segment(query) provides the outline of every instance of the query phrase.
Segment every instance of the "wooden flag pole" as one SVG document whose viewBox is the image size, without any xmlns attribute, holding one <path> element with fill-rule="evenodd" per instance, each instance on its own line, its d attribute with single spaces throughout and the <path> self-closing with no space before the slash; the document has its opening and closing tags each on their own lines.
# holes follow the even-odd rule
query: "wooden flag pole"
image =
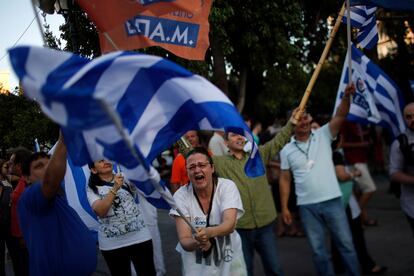
<svg viewBox="0 0 414 276">
<path fill-rule="evenodd" d="M 334 26 L 329 36 L 329 38 L 326 44 L 323 52 L 315 69 L 306 89 L 299 106 L 299 109 L 295 116 L 295 120 L 299 120 L 302 114 L 303 113 L 309 97 L 312 91 L 314 85 L 318 77 L 321 70 L 323 64 L 326 59 L 327 55 L 328 54 L 334 38 L 338 30 L 345 12 L 345 4 L 344 4 L 341 9 L 337 18 Z"/>
</svg>

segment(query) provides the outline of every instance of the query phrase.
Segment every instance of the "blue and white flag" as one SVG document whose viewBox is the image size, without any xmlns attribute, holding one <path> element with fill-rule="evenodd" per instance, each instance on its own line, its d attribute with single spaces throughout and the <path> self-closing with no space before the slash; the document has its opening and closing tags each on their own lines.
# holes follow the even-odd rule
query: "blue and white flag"
<svg viewBox="0 0 414 276">
<path fill-rule="evenodd" d="M 364 124 L 371 123 L 378 124 L 390 130 L 395 137 L 406 129 L 402 115 L 402 111 L 404 104 L 402 93 L 394 82 L 374 63 L 353 45 L 352 46 L 352 81 L 356 86 L 356 93 L 354 96 L 347 119 Z M 348 76 L 347 72 L 348 68 L 347 56 L 345 60 L 335 104 L 334 113 L 343 95 L 348 82 Z"/>
<path fill-rule="evenodd" d="M 189 130 L 221 130 L 234 132 L 245 136 L 249 141 L 253 142 L 253 137 L 249 129 L 232 103 L 223 93 L 208 81 L 165 59 L 158 57 L 128 52 L 116 52 L 91 60 L 66 52 L 37 47 L 18 47 L 10 50 L 11 63 L 23 86 L 26 96 L 38 101 L 44 113 L 61 125 L 69 153 L 75 165 L 80 166 L 104 158 L 120 164 L 127 179 L 136 184 L 147 197 L 148 201 L 160 199 L 154 187 L 148 180 L 155 177 L 155 170 L 151 167 L 150 176 L 131 153 L 130 145 L 149 163 Z M 256 145 L 254 144 L 249 160 L 244 170 L 248 176 L 256 176 L 264 174 L 264 168 Z M 118 118 L 119 122 L 115 124 L 111 114 Z M 121 124 L 122 131 L 117 128 Z"/>
<path fill-rule="evenodd" d="M 393 10 L 410 11 L 414 11 L 414 0 L 350 0 L 350 4 L 353 5 L 363 5 L 376 6 L 385 8 Z"/>
<path fill-rule="evenodd" d="M 361 45 L 362 48 L 370 49 L 377 45 L 378 41 L 378 31 L 376 23 L 376 12 L 377 8 L 368 6 L 352 6 L 350 11 L 351 19 L 351 26 L 355 28 L 359 29 L 357 36 L 357 44 Z M 346 24 L 347 22 L 347 13 L 343 16 L 342 22 Z"/>
</svg>

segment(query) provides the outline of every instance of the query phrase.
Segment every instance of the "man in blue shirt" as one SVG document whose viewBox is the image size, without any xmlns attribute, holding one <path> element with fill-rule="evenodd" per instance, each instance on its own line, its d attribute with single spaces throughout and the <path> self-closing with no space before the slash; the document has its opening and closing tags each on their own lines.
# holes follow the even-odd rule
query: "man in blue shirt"
<svg viewBox="0 0 414 276">
<path fill-rule="evenodd" d="M 308 239 L 313 251 L 313 259 L 318 275 L 335 275 L 327 250 L 325 236 L 325 228 L 328 228 L 341 255 L 345 265 L 350 275 L 359 275 L 359 267 L 356 253 L 352 242 L 352 238 L 344 209 L 341 202 L 341 194 L 332 159 L 331 143 L 338 133 L 349 112 L 351 95 L 355 93 L 355 88 L 352 84 L 345 89 L 344 95 L 336 113 L 329 123 L 312 132 L 310 125 L 310 120 L 302 119 L 299 124 L 295 126 L 294 133 L 291 142 L 284 147 L 281 152 L 281 165 L 280 190 L 282 213 L 282 218 L 286 224 L 290 224 L 292 220 L 288 207 L 288 202 L 292 173 L 294 178 L 298 205 L 301 217 Z"/>
<path fill-rule="evenodd" d="M 29 185 L 24 192 L 18 204 L 19 218 L 24 237 L 29 253 L 29 265 L 30 275 L 91 275 L 96 269 L 96 243 L 91 233 L 74 210 L 68 204 L 63 194 L 61 183 L 64 177 L 66 169 L 66 147 L 61 136 L 50 159 L 46 153 L 40 152 L 33 154 L 29 160 L 23 165 L 23 172 Z"/>
</svg>

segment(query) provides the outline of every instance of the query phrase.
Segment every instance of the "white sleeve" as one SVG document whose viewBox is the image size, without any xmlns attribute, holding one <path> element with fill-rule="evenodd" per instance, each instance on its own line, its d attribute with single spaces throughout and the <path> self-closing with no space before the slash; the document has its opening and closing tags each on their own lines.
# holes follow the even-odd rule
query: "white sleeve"
<svg viewBox="0 0 414 276">
<path fill-rule="evenodd" d="M 330 141 L 331 139 L 331 141 L 336 139 L 336 137 L 333 137 L 331 132 L 330 130 L 329 123 L 328 123 L 324 125 L 323 126 L 316 130 L 315 129 L 315 133 L 318 132 L 322 132 L 322 134 L 323 136 L 328 138 Z"/>
<path fill-rule="evenodd" d="M 190 214 L 186 203 L 190 200 L 186 195 L 187 195 L 187 193 L 188 185 L 184 185 L 186 186 L 183 186 L 174 193 L 173 197 L 175 201 L 177 206 L 181 211 L 185 217 L 190 217 Z M 172 217 L 176 216 L 180 216 L 176 210 L 172 208 L 173 209 L 170 209 L 169 215 Z"/>
<path fill-rule="evenodd" d="M 287 153 L 286 146 L 285 146 L 280 153 L 280 166 L 281 170 L 290 170 L 290 165 L 287 157 Z"/>
<path fill-rule="evenodd" d="M 218 180 L 223 182 L 221 184 L 220 199 L 221 207 L 221 211 L 234 208 L 237 209 L 237 219 L 238 219 L 244 214 L 244 210 L 239 191 L 235 183 L 232 181 L 228 179 L 220 179 Z"/>
<path fill-rule="evenodd" d="M 91 207 L 95 201 L 100 200 L 99 194 L 98 196 L 88 185 L 87 187 L 87 191 L 86 189 L 87 194 L 87 198 L 90 205 Z"/>
</svg>

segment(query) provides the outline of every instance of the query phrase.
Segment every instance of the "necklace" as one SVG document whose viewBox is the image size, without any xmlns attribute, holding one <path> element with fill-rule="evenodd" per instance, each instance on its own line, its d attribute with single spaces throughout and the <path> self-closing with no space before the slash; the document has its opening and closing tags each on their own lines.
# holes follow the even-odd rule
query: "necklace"
<svg viewBox="0 0 414 276">
<path fill-rule="evenodd" d="M 304 165 L 304 169 L 309 172 L 313 167 L 315 163 L 315 161 L 311 160 L 309 160 L 309 153 L 312 140 L 313 134 L 312 132 L 310 137 L 308 145 L 306 151 L 304 151 L 298 144 L 296 140 L 294 143 L 295 145 L 299 151 L 305 155 L 307 163 Z"/>
</svg>

